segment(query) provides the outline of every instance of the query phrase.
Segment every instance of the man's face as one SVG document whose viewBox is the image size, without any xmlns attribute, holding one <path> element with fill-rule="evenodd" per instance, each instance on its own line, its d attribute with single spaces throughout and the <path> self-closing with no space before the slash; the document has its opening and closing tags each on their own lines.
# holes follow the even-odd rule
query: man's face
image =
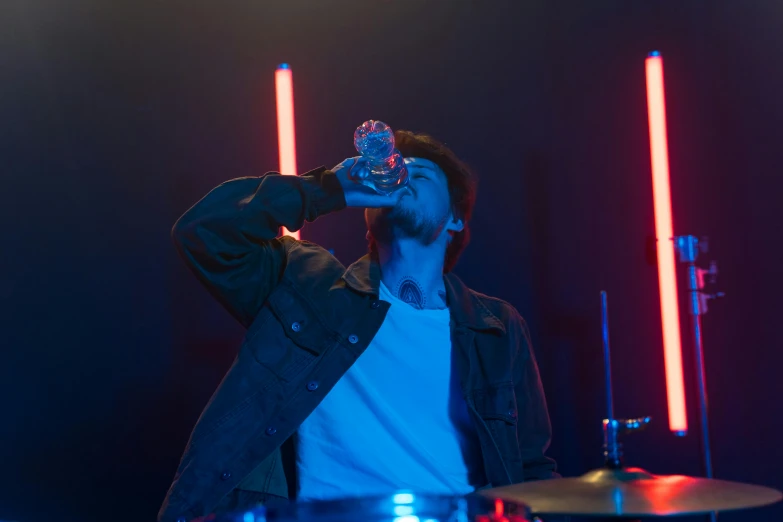
<svg viewBox="0 0 783 522">
<path fill-rule="evenodd" d="M 375 238 L 381 242 L 390 242 L 393 237 L 404 237 L 418 239 L 424 244 L 431 244 L 449 229 L 454 230 L 447 179 L 442 169 L 432 161 L 420 158 L 404 158 L 409 177 L 407 193 L 403 195 L 395 207 L 379 209 L 366 209 L 365 216 L 368 228 Z"/>
</svg>

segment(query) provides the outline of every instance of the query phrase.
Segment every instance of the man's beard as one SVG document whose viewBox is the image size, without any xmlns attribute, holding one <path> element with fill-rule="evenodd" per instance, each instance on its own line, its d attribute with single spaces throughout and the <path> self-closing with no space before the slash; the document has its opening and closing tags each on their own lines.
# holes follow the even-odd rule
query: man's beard
<svg viewBox="0 0 783 522">
<path fill-rule="evenodd" d="M 426 245 L 433 243 L 439 235 L 448 220 L 448 214 L 439 219 L 430 215 L 422 215 L 399 205 L 395 207 L 383 209 L 376 213 L 368 223 L 369 231 L 377 241 L 389 244 L 395 237 L 415 239 Z"/>
</svg>

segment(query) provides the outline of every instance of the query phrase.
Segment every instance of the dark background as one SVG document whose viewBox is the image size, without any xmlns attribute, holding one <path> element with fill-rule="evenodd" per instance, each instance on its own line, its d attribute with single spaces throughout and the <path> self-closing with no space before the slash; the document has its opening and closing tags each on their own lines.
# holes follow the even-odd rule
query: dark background
<svg viewBox="0 0 783 522">
<path fill-rule="evenodd" d="M 293 64 L 300 172 L 353 155 L 351 133 L 364 119 L 382 119 L 394 127 L 430 132 L 448 143 L 479 172 L 481 183 L 473 224 L 474 238 L 455 271 L 474 289 L 511 301 L 530 322 L 555 431 L 551 451 L 564 475 L 575 476 L 601 465 L 602 374 L 599 291 L 608 290 L 617 415 L 653 415 L 651 428 L 627 440 L 628 462 L 656 473 L 701 474 L 689 318 L 682 310 L 691 433 L 681 439 L 668 432 L 656 268 L 646 261 L 645 243 L 654 232 L 643 59 L 653 48 L 662 51 L 666 78 L 675 233 L 711 236 L 711 251 L 700 264 L 718 260 L 724 300 L 711 305 L 704 327 L 716 477 L 783 488 L 780 431 L 783 427 L 781 331 L 781 136 L 783 77 L 783 3 L 775 0 L 461 1 L 191 1 L 147 2 L 4 0 L 0 5 L 0 241 L 2 369 L 0 375 L 0 517 L 25 522 L 43 521 L 152 520 L 164 496 L 193 423 L 236 352 L 243 331 L 198 284 L 176 256 L 168 234 L 175 219 L 211 188 L 227 179 L 278 168 L 273 73 L 280 61 Z M 302 236 L 332 249 L 346 263 L 365 250 L 362 214 L 346 210 L 306 226 Z M 720 516 L 723 521 L 771 521 L 783 518 L 783 505 Z"/>
</svg>

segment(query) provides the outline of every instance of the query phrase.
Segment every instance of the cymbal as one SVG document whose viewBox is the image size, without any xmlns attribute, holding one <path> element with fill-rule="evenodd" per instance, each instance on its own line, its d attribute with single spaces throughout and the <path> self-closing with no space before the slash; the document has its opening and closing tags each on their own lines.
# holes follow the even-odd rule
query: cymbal
<svg viewBox="0 0 783 522">
<path fill-rule="evenodd" d="M 576 478 L 566 478 L 529 482 L 477 491 L 479 495 L 527 504 L 534 514 L 600 516 L 622 516 L 627 517 L 701 514 L 762 506 L 780 501 L 783 497 L 783 493 L 771 488 L 735 482 L 678 475 L 653 475 L 639 468 L 627 468 L 619 470 L 598 469 Z"/>
</svg>

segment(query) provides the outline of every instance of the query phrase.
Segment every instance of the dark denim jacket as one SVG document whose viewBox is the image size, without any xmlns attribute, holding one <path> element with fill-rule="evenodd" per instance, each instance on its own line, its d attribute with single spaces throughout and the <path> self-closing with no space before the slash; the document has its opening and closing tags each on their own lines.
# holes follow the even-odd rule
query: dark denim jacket
<svg viewBox="0 0 783 522">
<path fill-rule="evenodd" d="M 193 431 L 157 519 L 166 522 L 206 515 L 253 470 L 264 472 L 269 493 L 286 495 L 286 479 L 280 461 L 280 448 L 368 346 L 384 320 L 390 304 L 378 299 L 380 269 L 375 258 L 366 255 L 347 269 L 320 245 L 277 236 L 279 225 L 295 231 L 324 214 L 346 206 L 342 189 L 333 173 L 322 168 L 297 177 L 270 173 L 261 177 L 234 179 L 215 188 L 177 221 L 172 233 L 176 246 L 194 274 L 248 331 L 235 361 L 207 405 Z M 453 273 L 444 276 L 450 314 L 455 369 L 479 438 L 487 481 L 494 486 L 557 476 L 554 461 L 544 455 L 552 434 L 544 395 L 525 322 L 511 305 L 468 289 Z"/>
</svg>

